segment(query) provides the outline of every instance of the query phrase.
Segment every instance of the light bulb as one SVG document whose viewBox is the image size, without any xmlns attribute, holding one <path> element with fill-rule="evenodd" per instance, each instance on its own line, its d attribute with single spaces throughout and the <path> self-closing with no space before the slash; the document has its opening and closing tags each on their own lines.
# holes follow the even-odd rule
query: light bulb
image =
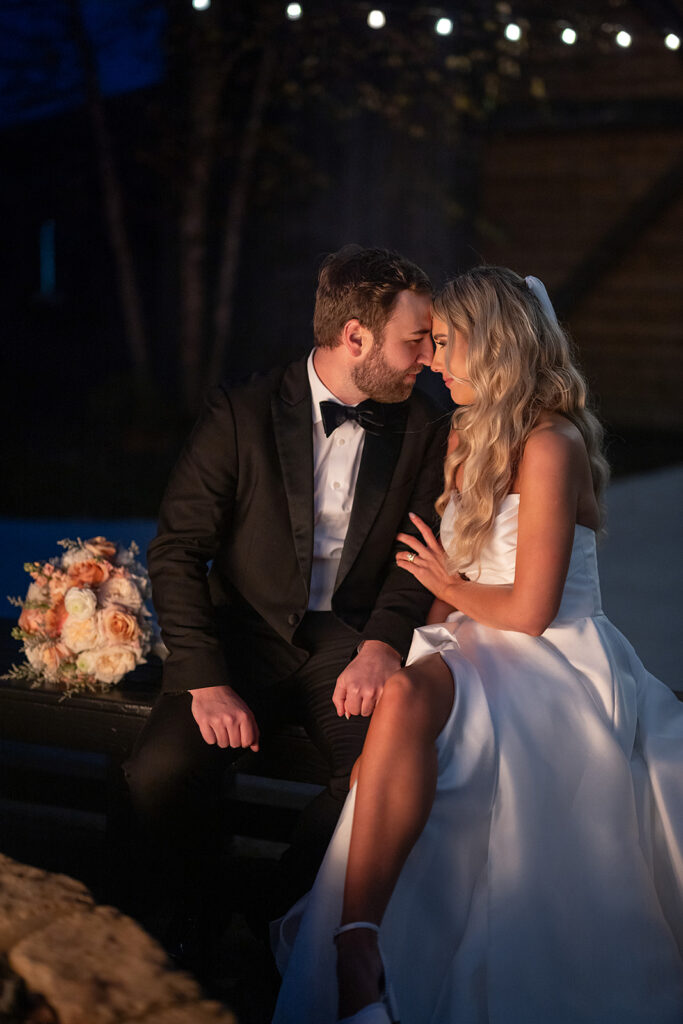
<svg viewBox="0 0 683 1024">
<path fill-rule="evenodd" d="M 568 45 L 572 45 L 576 42 L 577 38 L 577 33 L 570 27 L 568 27 L 563 30 L 561 34 L 561 38 L 564 43 Z"/>
<path fill-rule="evenodd" d="M 522 33 L 520 26 L 514 23 L 511 23 L 506 26 L 505 31 L 505 35 L 508 40 L 513 41 L 520 41 Z"/>
<path fill-rule="evenodd" d="M 680 39 L 677 35 L 673 33 L 668 33 L 664 41 L 667 48 L 671 50 L 678 50 L 680 46 Z"/>
<path fill-rule="evenodd" d="M 374 29 L 379 29 L 385 26 L 386 22 L 386 17 L 383 11 L 376 9 L 369 12 L 367 19 L 367 24 Z"/>
<path fill-rule="evenodd" d="M 446 36 L 451 34 L 453 30 L 453 24 L 452 20 L 446 17 L 440 17 L 435 24 L 435 29 L 436 33 L 442 36 Z"/>
<path fill-rule="evenodd" d="M 301 18 L 303 13 L 302 7 L 300 3 L 290 3 L 287 5 L 286 12 L 287 18 L 290 20 L 297 20 Z"/>
<path fill-rule="evenodd" d="M 622 30 L 617 33 L 616 38 L 616 42 L 620 47 L 625 48 L 629 47 L 632 42 L 632 38 L 630 34 L 624 30 Z"/>
</svg>

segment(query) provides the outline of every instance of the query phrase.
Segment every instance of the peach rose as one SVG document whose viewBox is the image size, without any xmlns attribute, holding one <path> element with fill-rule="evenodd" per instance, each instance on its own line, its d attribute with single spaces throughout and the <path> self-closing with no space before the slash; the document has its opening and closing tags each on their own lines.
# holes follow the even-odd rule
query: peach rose
<svg viewBox="0 0 683 1024">
<path fill-rule="evenodd" d="M 68 614 L 62 630 L 61 639 L 72 652 L 78 653 L 97 646 L 101 639 L 97 615 L 84 620 L 78 620 Z"/>
<path fill-rule="evenodd" d="M 85 541 L 84 546 L 89 553 L 94 557 L 104 558 L 113 562 L 117 552 L 117 545 L 101 536 L 97 536 Z"/>
<path fill-rule="evenodd" d="M 111 646 L 106 648 L 85 651 L 78 656 L 76 664 L 77 670 L 85 674 L 94 676 L 98 681 L 108 684 L 113 684 L 119 681 L 125 674 L 133 669 L 137 663 L 135 655 L 130 647 L 122 646 Z"/>
<path fill-rule="evenodd" d="M 62 598 L 51 608 L 45 613 L 47 635 L 51 637 L 58 637 L 61 631 L 67 616 L 67 611 L 65 606 L 65 602 Z"/>
<path fill-rule="evenodd" d="M 121 607 L 112 604 L 103 609 L 98 616 L 102 636 L 108 642 L 122 644 L 133 644 L 139 639 L 140 629 L 136 617 Z"/>
<path fill-rule="evenodd" d="M 67 613 L 63 601 L 59 601 L 56 605 L 48 609 L 34 608 L 24 608 L 21 613 L 18 622 L 19 627 L 30 635 L 44 635 L 51 638 L 55 638 L 59 636 Z"/>
<path fill-rule="evenodd" d="M 90 560 L 77 562 L 71 565 L 68 570 L 68 574 L 69 580 L 72 586 L 98 586 L 108 579 L 112 569 L 111 563 L 107 561 L 96 561 Z"/>
<path fill-rule="evenodd" d="M 47 642 L 40 644 L 35 644 L 26 648 L 26 656 L 32 667 L 43 674 L 47 679 L 52 680 L 57 678 L 59 669 L 62 664 L 68 661 L 72 653 L 64 644 Z"/>
<path fill-rule="evenodd" d="M 45 610 L 37 608 L 23 608 L 18 620 L 19 628 L 30 635 L 43 634 L 47 633 Z"/>
<path fill-rule="evenodd" d="M 98 592 L 98 597 L 101 608 L 114 604 L 119 605 L 129 610 L 138 611 L 142 604 L 142 596 L 135 582 L 119 572 L 115 572 L 100 588 Z"/>
<path fill-rule="evenodd" d="M 94 615 L 97 604 L 97 599 L 94 591 L 87 587 L 71 587 L 67 592 L 64 599 L 65 608 L 69 616 L 78 621 L 84 621 Z"/>
</svg>

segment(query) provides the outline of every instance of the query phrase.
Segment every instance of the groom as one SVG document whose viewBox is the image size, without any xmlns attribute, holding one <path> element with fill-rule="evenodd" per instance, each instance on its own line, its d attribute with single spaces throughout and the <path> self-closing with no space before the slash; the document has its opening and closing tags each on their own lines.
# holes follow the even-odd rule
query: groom
<svg viewBox="0 0 683 1024">
<path fill-rule="evenodd" d="M 308 357 L 233 388 L 214 387 L 173 472 L 160 509 L 158 532 L 147 553 L 155 604 L 169 656 L 164 665 L 163 690 L 126 769 L 134 806 L 165 852 L 186 866 L 185 889 L 196 898 L 210 890 L 216 867 L 219 780 L 223 770 L 246 748 L 256 750 L 271 728 L 284 721 L 301 723 L 328 764 L 328 786 L 303 813 L 283 873 L 283 903 L 291 902 L 310 887 L 346 796 L 350 771 L 385 683 L 407 653 L 413 628 L 424 622 L 432 596 L 394 562 L 396 533 L 413 529 L 407 516 L 411 511 L 432 522 L 434 501 L 440 491 L 447 425 L 437 407 L 413 387 L 420 371 L 431 363 L 430 282 L 418 267 L 393 252 L 348 245 L 321 264 L 314 314 L 315 347 Z"/>
</svg>

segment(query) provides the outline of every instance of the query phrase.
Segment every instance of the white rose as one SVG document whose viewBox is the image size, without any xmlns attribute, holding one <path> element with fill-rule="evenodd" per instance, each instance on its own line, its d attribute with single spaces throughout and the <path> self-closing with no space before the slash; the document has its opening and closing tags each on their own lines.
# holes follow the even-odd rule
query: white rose
<svg viewBox="0 0 683 1024">
<path fill-rule="evenodd" d="M 131 566 L 135 561 L 135 553 L 129 548 L 119 548 L 114 559 L 115 566 Z"/>
<path fill-rule="evenodd" d="M 58 671 L 61 665 L 70 660 L 72 652 L 62 643 L 44 642 L 26 646 L 25 651 L 27 659 L 32 667 L 42 674 L 49 680 L 55 680 L 58 676 Z"/>
<path fill-rule="evenodd" d="M 42 586 L 35 582 L 33 582 L 29 585 L 26 597 L 26 601 L 29 602 L 43 604 L 51 604 L 50 597 L 50 591 L 48 585 Z"/>
<path fill-rule="evenodd" d="M 68 648 L 75 653 L 79 653 L 97 646 L 100 641 L 100 634 L 98 618 L 95 614 L 84 620 L 78 619 L 71 615 L 67 615 L 62 628 L 61 638 Z"/>
<path fill-rule="evenodd" d="M 81 652 L 77 658 L 76 665 L 78 671 L 94 676 L 98 681 L 108 684 L 117 683 L 125 674 L 133 669 L 137 663 L 134 651 L 130 647 L 120 646 L 109 646 L 109 647 Z"/>
<path fill-rule="evenodd" d="M 67 549 L 61 560 L 61 564 L 63 568 L 68 568 L 72 565 L 85 561 L 91 560 L 92 556 L 88 550 L 82 546 L 79 546 Z"/>
<path fill-rule="evenodd" d="M 112 604 L 116 604 L 133 611 L 138 611 L 142 604 L 142 596 L 135 582 L 124 576 L 113 576 L 100 585 L 98 593 L 101 608 Z"/>
<path fill-rule="evenodd" d="M 64 599 L 65 607 L 68 614 L 76 621 L 82 622 L 91 617 L 95 612 L 97 605 L 97 599 L 95 594 L 90 588 L 84 587 L 85 588 L 72 587 L 67 592 Z"/>
<path fill-rule="evenodd" d="M 29 663 L 35 670 L 42 672 L 44 668 L 42 654 L 44 643 L 39 643 L 35 644 L 26 644 L 24 648 L 24 652 Z"/>
</svg>

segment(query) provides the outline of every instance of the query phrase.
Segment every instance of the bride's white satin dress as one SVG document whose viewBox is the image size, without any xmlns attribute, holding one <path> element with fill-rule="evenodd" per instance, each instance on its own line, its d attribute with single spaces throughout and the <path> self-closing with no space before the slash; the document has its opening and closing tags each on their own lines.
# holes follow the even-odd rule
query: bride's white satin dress
<svg viewBox="0 0 683 1024">
<path fill-rule="evenodd" d="M 403 1024 L 679 1024 L 683 1021 L 683 707 L 669 689 L 646 671 L 631 646 L 601 611 L 594 532 L 577 525 L 560 611 L 542 637 L 489 628 L 456 611 L 446 623 L 416 630 L 408 661 L 439 651 L 454 675 L 454 705 L 437 743 L 439 771 L 435 801 L 427 824 L 404 866 L 381 926 L 380 941 Z M 355 795 L 352 789 L 312 891 L 293 908 L 275 931 L 276 956 L 284 976 L 273 1024 L 335 1024 L 337 1007 L 336 956 L 331 933 L 339 922 Z M 509 495 L 501 505 L 492 536 L 481 557 L 479 581 L 490 585 L 514 580 L 519 495 Z M 441 523 L 445 544 L 452 526 L 452 508 Z"/>
</svg>

